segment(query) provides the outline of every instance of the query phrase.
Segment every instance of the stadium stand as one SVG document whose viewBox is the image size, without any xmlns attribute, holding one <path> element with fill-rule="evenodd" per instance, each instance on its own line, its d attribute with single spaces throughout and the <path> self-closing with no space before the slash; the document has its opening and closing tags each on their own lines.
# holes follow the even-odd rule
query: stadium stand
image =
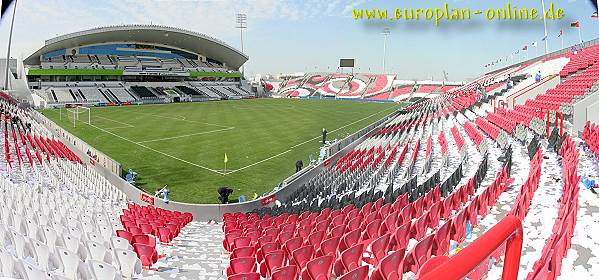
<svg viewBox="0 0 599 280">
<path fill-rule="evenodd" d="M 4 157 L 0 164 L 3 175 L 0 181 L 0 188 L 5 195 L 0 212 L 0 237 L 2 241 L 0 248 L 1 276 L 22 279 L 46 279 L 50 276 L 62 279 L 116 279 L 138 277 L 147 272 L 142 271 L 142 266 L 151 267 L 163 256 L 158 253 L 166 250 L 160 244 L 172 244 L 184 227 L 193 220 L 191 214 L 128 203 L 124 194 L 93 170 L 85 167 L 81 159 L 62 142 L 46 135 L 51 135 L 50 131 L 36 121 L 31 115 L 35 113 L 27 109 L 22 109 L 3 101 L 1 106 L 0 120 L 5 131 L 1 143 L 4 148 Z"/>
<path fill-rule="evenodd" d="M 599 127 L 594 123 L 590 123 L 592 122 L 588 121 L 585 126 L 584 130 L 581 137 L 588 146 L 593 152 L 595 156 L 599 158 Z"/>
<path fill-rule="evenodd" d="M 0 141 L 5 153 L 0 160 L 0 188 L 5 197 L 0 208 L 0 276 L 27 279 L 111 279 L 149 277 L 177 269 L 185 275 L 170 273 L 169 277 L 199 279 L 205 276 L 233 279 L 420 279 L 450 277 L 441 273 L 445 267 L 460 265 L 457 260 L 467 258 L 475 259 L 459 279 L 499 279 L 499 273 L 515 273 L 526 279 L 570 279 L 576 257 L 570 250 L 594 251 L 598 244 L 585 240 L 590 225 L 581 226 L 581 220 L 593 220 L 578 213 L 597 207 L 589 203 L 579 184 L 599 155 L 599 126 L 588 121 L 579 140 L 557 120 L 568 125 L 573 105 L 599 90 L 599 47 L 594 46 L 488 73 L 462 86 L 419 85 L 393 86 L 393 75 L 312 73 L 284 81 L 279 92 L 286 97 L 331 97 L 385 101 L 409 100 L 409 105 L 389 115 L 345 150 L 329 158 L 301 182 L 302 186 L 250 212 L 224 213 L 218 224 L 199 224 L 191 214 L 131 202 L 124 192 L 91 168 L 43 120 L 37 111 L 21 107 L 9 95 L 0 92 L 0 120 L 5 134 Z M 247 98 L 251 94 L 236 81 L 226 79 L 202 81 L 181 80 L 156 84 L 150 81 L 137 82 L 79 83 L 45 82 L 45 97 L 55 103 L 151 101 L 171 97 L 189 97 L 194 101 Z M 40 69 L 115 69 L 153 73 L 230 70 L 217 61 L 192 59 L 185 57 L 148 57 L 141 55 L 121 55 L 116 52 L 108 55 L 90 53 L 62 54 L 41 59 Z M 557 71 L 561 83 L 519 104 L 506 109 L 504 100 L 535 84 L 529 72 L 549 68 Z M 483 246 L 499 227 L 508 234 L 494 247 Z M 184 262 L 187 258 L 208 263 L 200 269 Z M 509 258 L 514 252 L 526 262 L 512 262 Z M 526 250 L 509 246 L 520 241 L 527 245 Z M 514 83 L 513 89 L 505 88 L 508 76 Z M 516 224 L 507 231 L 504 222 Z"/>
<path fill-rule="evenodd" d="M 506 93 L 502 77 L 513 76 L 530 65 L 518 66 L 485 76 L 481 82 L 491 94 L 484 100 L 475 95 L 475 84 L 445 90 L 442 95 L 413 103 L 379 128 L 349 152 L 325 164 L 325 169 L 277 206 L 259 209 L 252 213 L 226 214 L 223 218 L 224 248 L 232 252 L 230 257 L 229 280 L 238 275 L 269 277 L 279 273 L 302 279 L 355 277 L 362 279 L 383 279 L 422 276 L 435 269 L 425 267 L 429 261 L 450 262 L 436 257 L 459 255 L 460 248 L 476 245 L 475 237 L 468 237 L 469 227 L 481 234 L 490 229 L 489 216 L 501 217 L 514 216 L 528 226 L 537 218 L 526 214 L 541 211 L 544 202 L 533 199 L 537 196 L 559 195 L 558 214 L 547 227 L 553 231 L 535 236 L 525 236 L 525 242 L 535 240 L 545 246 L 533 255 L 536 261 L 526 266 L 527 279 L 556 279 L 575 231 L 579 192 L 577 167 L 579 163 L 576 144 L 570 136 L 561 136 L 555 122 L 549 125 L 556 127 L 550 135 L 546 135 L 541 110 L 559 112 L 561 103 L 571 103 L 573 98 L 569 94 L 550 104 L 545 96 L 571 89 L 577 94 L 588 95 L 598 79 L 594 72 L 594 56 L 588 54 L 569 64 L 566 78 L 558 87 L 538 96 L 542 102 L 527 101 L 526 105 L 519 105 L 513 110 L 490 106 L 495 99 Z M 491 252 L 466 275 L 469 279 L 483 279 L 504 265 L 496 263 L 507 253 L 504 245 Z M 549 180 L 545 170 L 561 170 L 561 180 L 554 181 L 562 190 L 555 194 L 540 183 Z M 597 126 L 588 122 L 581 138 L 597 154 L 596 143 Z M 238 254 L 243 254 L 244 269 L 237 269 Z M 547 151 L 540 144 L 537 137 L 547 137 Z M 529 78 L 522 76 L 515 83 Z M 496 156 L 500 161 L 489 162 Z M 592 52 L 592 48 L 578 53 Z M 235 240 L 246 240 L 239 244 Z M 559 155 L 561 162 L 555 160 Z"/>
</svg>

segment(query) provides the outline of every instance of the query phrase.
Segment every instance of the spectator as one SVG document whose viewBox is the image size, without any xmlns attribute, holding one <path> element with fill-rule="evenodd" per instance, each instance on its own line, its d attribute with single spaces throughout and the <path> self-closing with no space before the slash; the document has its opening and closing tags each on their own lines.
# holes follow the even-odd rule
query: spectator
<svg viewBox="0 0 599 280">
<path fill-rule="evenodd" d="M 169 195 L 170 191 L 167 186 L 168 185 L 165 185 L 162 190 L 163 200 L 164 202 L 168 204 L 169 202 Z"/>
<path fill-rule="evenodd" d="M 226 186 L 222 186 L 224 187 L 221 187 L 217 190 L 219 194 L 219 199 L 221 202 L 221 204 L 228 204 L 229 202 L 229 195 L 233 193 L 233 190 Z"/>
<path fill-rule="evenodd" d="M 535 80 L 536 82 L 540 82 L 541 80 L 541 74 L 540 69 L 535 76 Z"/>
<path fill-rule="evenodd" d="M 301 170 L 303 167 L 303 161 L 301 160 L 297 160 L 295 165 L 296 167 L 296 173 L 300 171 L 301 171 Z"/>
</svg>

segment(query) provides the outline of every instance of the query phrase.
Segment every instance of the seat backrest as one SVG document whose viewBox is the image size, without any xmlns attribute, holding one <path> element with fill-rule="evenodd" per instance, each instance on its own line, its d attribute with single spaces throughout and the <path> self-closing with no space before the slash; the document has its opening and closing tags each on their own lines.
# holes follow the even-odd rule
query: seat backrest
<svg viewBox="0 0 599 280">
<path fill-rule="evenodd" d="M 337 279 L 340 280 L 368 280 L 368 276 L 369 266 L 365 265 L 366 266 L 360 266 L 353 270 L 348 272 Z"/>
<path fill-rule="evenodd" d="M 316 248 L 318 248 L 320 245 L 325 236 L 325 232 L 323 231 L 318 231 L 313 233 L 308 236 L 308 243 Z"/>
<path fill-rule="evenodd" d="M 359 229 L 355 229 L 345 234 L 342 239 L 341 249 L 346 249 L 351 247 L 358 243 L 360 240 L 361 234 L 361 230 Z"/>
<path fill-rule="evenodd" d="M 272 252 L 266 255 L 265 256 L 265 262 L 269 272 L 272 273 L 274 270 L 283 266 L 285 261 L 285 253 L 281 250 L 277 250 L 279 251 Z"/>
<path fill-rule="evenodd" d="M 24 261 L 20 261 L 20 262 L 25 273 L 26 280 L 32 280 L 43 279 L 47 278 L 47 276 L 45 272 Z"/>
<path fill-rule="evenodd" d="M 77 252 L 79 249 L 80 243 L 80 239 L 68 234 L 63 234 L 62 239 L 63 239 L 63 243 L 66 248 L 67 249 L 73 252 Z"/>
<path fill-rule="evenodd" d="M 116 249 L 114 250 L 117 262 L 120 267 L 121 275 L 127 278 L 131 278 L 135 275 L 140 274 L 142 271 L 141 262 L 134 251 L 121 249 Z"/>
<path fill-rule="evenodd" d="M 390 240 L 390 233 L 386 233 L 375 240 L 371 243 L 371 250 L 377 262 L 381 260 L 382 258 L 386 256 L 387 253 Z"/>
<path fill-rule="evenodd" d="M 234 274 L 245 273 L 254 272 L 256 268 L 256 262 L 255 258 L 251 257 L 240 257 L 242 258 L 231 259 L 230 262 L 230 266 Z"/>
<path fill-rule="evenodd" d="M 50 250 L 48 246 L 47 245 L 36 240 L 30 240 L 30 242 L 34 250 L 35 256 L 35 258 L 39 266 L 44 270 L 48 270 L 49 268 L 48 266 L 50 254 Z"/>
<path fill-rule="evenodd" d="M 250 257 L 254 255 L 254 247 L 248 246 L 244 246 L 246 247 L 239 247 L 235 248 L 231 254 L 230 258 L 246 257 Z"/>
<path fill-rule="evenodd" d="M 411 223 L 407 222 L 397 228 L 393 235 L 393 241 L 395 249 L 402 248 L 407 248 L 408 242 L 410 238 L 410 233 Z"/>
<path fill-rule="evenodd" d="M 13 277 L 14 275 L 15 260 L 13 256 L 6 252 L 2 251 L 0 251 L 0 270 L 1 274 L 5 277 Z"/>
<path fill-rule="evenodd" d="M 74 279 L 76 278 L 78 267 L 81 262 L 79 257 L 77 254 L 64 248 L 58 247 L 56 249 L 58 257 L 61 262 L 61 268 L 63 273 L 67 278 Z"/>
<path fill-rule="evenodd" d="M 320 254 L 325 255 L 331 255 L 336 256 L 338 246 L 340 241 L 340 237 L 333 237 L 328 239 L 321 242 L 319 250 Z"/>
<path fill-rule="evenodd" d="M 156 245 L 156 241 L 154 237 L 150 235 L 143 234 L 133 235 L 132 243 L 137 243 L 146 245 L 151 247 L 155 247 Z"/>
<path fill-rule="evenodd" d="M 228 277 L 228 280 L 260 280 L 260 274 L 255 272 L 251 272 L 247 273 L 242 273 L 233 275 Z"/>
<path fill-rule="evenodd" d="M 419 267 L 430 258 L 431 254 L 431 251 L 435 235 L 433 234 L 432 234 L 427 236 L 416 244 L 413 249 L 414 259 L 416 261 L 417 267 Z"/>
<path fill-rule="evenodd" d="M 299 273 L 297 266 L 293 265 L 289 265 L 289 266 L 282 267 L 273 272 L 271 276 L 272 280 L 294 280 L 298 279 Z"/>
<path fill-rule="evenodd" d="M 44 226 L 43 229 L 45 239 L 48 246 L 54 246 L 56 245 L 57 235 L 56 231 L 50 226 Z"/>
<path fill-rule="evenodd" d="M 314 253 L 314 249 L 312 245 L 307 245 L 297 249 L 292 252 L 292 257 L 295 263 L 300 269 L 301 270 L 305 267 L 306 263 L 311 259 Z"/>
<path fill-rule="evenodd" d="M 297 249 L 303 246 L 303 239 L 300 237 L 290 238 L 287 242 L 284 243 L 284 249 L 289 256 L 291 256 L 291 253 Z"/>
<path fill-rule="evenodd" d="M 114 236 L 110 238 L 111 243 L 111 247 L 113 250 L 117 249 L 130 250 L 133 248 L 132 247 L 128 240 L 125 239 L 121 237 L 115 236 Z"/>
<path fill-rule="evenodd" d="M 240 247 L 242 247 L 249 246 L 251 242 L 251 238 L 249 237 L 239 237 L 234 240 L 235 248 Z"/>
<path fill-rule="evenodd" d="M 343 224 L 336 226 L 331 229 L 329 233 L 329 237 L 342 237 L 346 230 L 346 226 Z"/>
<path fill-rule="evenodd" d="M 306 264 L 306 268 L 307 272 L 313 280 L 321 280 L 330 279 L 332 267 L 334 260 L 334 256 L 321 256 L 323 257 L 316 258 L 310 261 Z"/>
<path fill-rule="evenodd" d="M 125 230 L 117 230 L 116 232 L 118 237 L 124 238 L 125 239 L 130 242 L 132 242 L 133 238 L 133 234 Z"/>
<path fill-rule="evenodd" d="M 109 264 L 101 261 L 91 260 L 89 261 L 88 261 L 91 273 L 97 280 L 114 280 L 117 274 L 117 272 L 116 268 Z"/>
<path fill-rule="evenodd" d="M 155 253 L 156 252 L 154 248 L 144 244 L 138 243 L 134 243 L 133 246 L 134 250 L 141 261 L 142 262 L 142 266 L 151 266 L 156 258 Z"/>
<path fill-rule="evenodd" d="M 384 280 L 394 280 L 401 279 L 403 272 L 403 262 L 405 253 L 405 249 L 402 248 L 388 255 L 381 260 L 375 272 L 380 274 Z"/>
<path fill-rule="evenodd" d="M 87 259 L 90 260 L 103 261 L 106 253 L 106 248 L 102 244 L 92 241 L 86 241 L 86 247 L 88 252 Z"/>
<path fill-rule="evenodd" d="M 341 253 L 340 259 L 345 271 L 350 271 L 356 268 L 361 265 L 364 249 L 364 245 L 363 243 L 359 243 L 347 249 Z"/>
</svg>

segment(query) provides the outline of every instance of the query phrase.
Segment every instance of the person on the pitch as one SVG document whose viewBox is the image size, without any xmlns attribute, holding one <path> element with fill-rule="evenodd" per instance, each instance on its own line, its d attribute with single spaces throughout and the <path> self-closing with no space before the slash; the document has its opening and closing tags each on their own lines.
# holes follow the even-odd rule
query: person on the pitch
<svg viewBox="0 0 599 280">
<path fill-rule="evenodd" d="M 327 136 L 327 132 L 326 128 L 323 128 L 322 135 L 322 144 L 325 144 Z"/>
<path fill-rule="evenodd" d="M 300 171 L 301 171 L 301 170 L 303 167 L 303 161 L 301 160 L 297 160 L 295 166 L 296 164 L 296 173 Z"/>
</svg>

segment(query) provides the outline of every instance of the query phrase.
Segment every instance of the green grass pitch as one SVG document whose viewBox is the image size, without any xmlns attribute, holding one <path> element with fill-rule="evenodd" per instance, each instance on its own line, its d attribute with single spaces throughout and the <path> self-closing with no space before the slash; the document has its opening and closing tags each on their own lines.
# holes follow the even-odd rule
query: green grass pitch
<svg viewBox="0 0 599 280">
<path fill-rule="evenodd" d="M 401 106 L 394 103 L 373 103 L 350 101 L 271 99 L 248 100 L 111 107 L 95 107 L 91 109 L 91 126 L 80 120 L 75 127 L 63 108 L 61 120 L 59 109 L 42 110 L 43 114 L 67 130 L 122 164 L 124 170 L 131 168 L 137 172 L 136 185 L 152 194 L 158 186 L 169 185 L 172 200 L 191 203 L 218 203 L 216 188 L 226 185 L 234 189 L 232 199 L 244 194 L 249 200 L 256 194 L 270 191 L 279 183 L 295 171 L 295 160 L 302 159 L 307 165 L 310 152 L 317 158 L 323 126 L 329 131 L 329 140 L 342 138 L 382 118 Z M 224 165 L 224 153 L 228 156 L 226 171 Z M 87 118 L 87 114 L 82 114 L 79 118 Z"/>
</svg>

